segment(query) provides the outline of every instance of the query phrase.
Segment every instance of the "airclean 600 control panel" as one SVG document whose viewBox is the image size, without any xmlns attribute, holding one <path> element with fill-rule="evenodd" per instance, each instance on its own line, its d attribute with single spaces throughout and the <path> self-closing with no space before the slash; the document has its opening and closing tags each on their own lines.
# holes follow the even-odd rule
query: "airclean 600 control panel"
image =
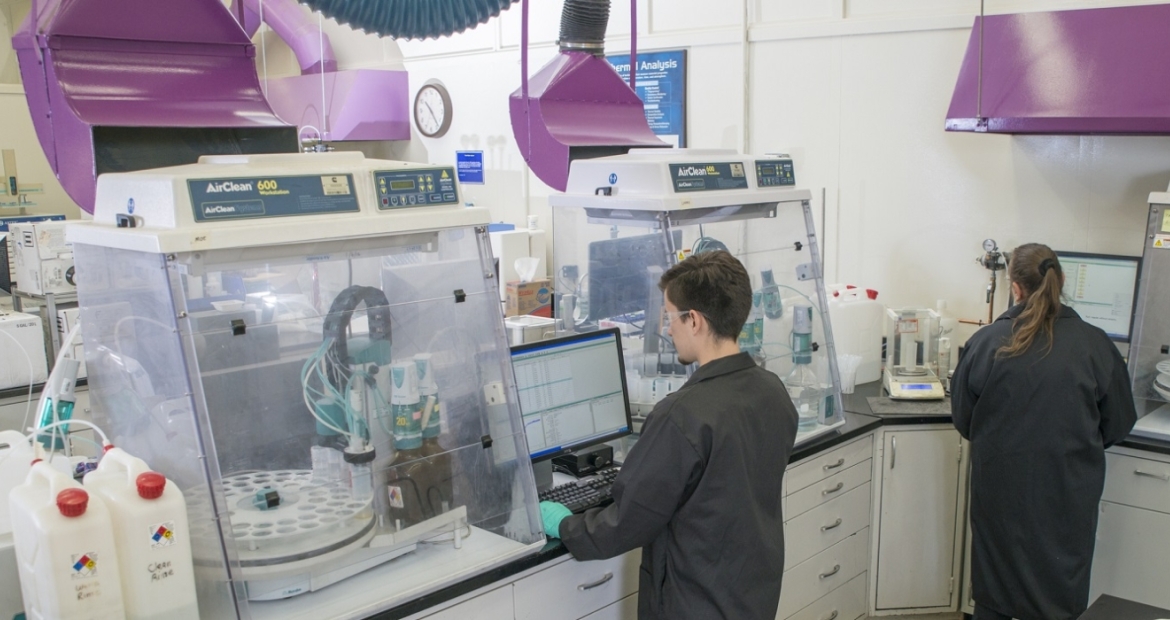
<svg viewBox="0 0 1170 620">
<path fill-rule="evenodd" d="M 374 171 L 375 184 L 380 210 L 420 206 L 458 204 L 458 194 L 456 189 L 454 168 L 447 167 L 430 169 L 414 168 L 390 171 Z"/>
</svg>

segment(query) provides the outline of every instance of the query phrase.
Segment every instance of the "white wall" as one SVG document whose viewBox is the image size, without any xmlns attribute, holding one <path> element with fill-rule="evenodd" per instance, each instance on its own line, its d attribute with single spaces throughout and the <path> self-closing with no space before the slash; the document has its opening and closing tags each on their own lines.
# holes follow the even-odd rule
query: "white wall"
<svg viewBox="0 0 1170 620">
<path fill-rule="evenodd" d="M 828 278 L 876 287 L 887 305 L 932 305 L 946 298 L 950 314 L 973 318 L 984 316 L 987 272 L 975 263 L 983 238 L 994 237 L 1003 249 L 1036 240 L 1060 249 L 1140 255 L 1148 192 L 1165 190 L 1170 180 L 1170 137 L 1002 136 L 946 133 L 942 126 L 979 0 L 746 0 L 673 0 L 640 1 L 639 50 L 688 48 L 688 132 L 691 147 L 746 147 L 754 152 L 786 151 L 795 156 L 798 182 L 813 191 L 817 208 L 826 195 L 824 240 Z M 506 96 L 519 86 L 519 2 L 503 16 L 465 35 L 401 45 L 413 89 L 427 79 L 440 79 L 450 89 L 456 114 L 449 135 L 438 140 L 420 138 L 431 161 L 451 163 L 456 150 L 504 137 L 505 145 L 488 154 L 489 186 L 495 170 L 507 185 L 527 178 L 528 210 L 547 222 L 546 187 L 526 172 L 512 138 Z M 530 71 L 537 71 L 554 51 L 561 2 L 533 1 L 532 5 Z M 1148 2 L 986 0 L 987 13 L 1110 6 Z M 615 1 L 607 51 L 628 52 L 628 3 Z M 521 222 L 525 206 L 511 201 L 489 205 L 498 218 Z M 746 133 L 743 93 L 748 92 Z"/>
<path fill-rule="evenodd" d="M 825 207 L 824 243 L 828 277 L 877 288 L 888 305 L 931 305 L 945 298 L 954 316 L 982 317 L 986 272 L 974 263 L 983 238 L 994 237 L 1005 249 L 1033 239 L 1062 249 L 1140 254 L 1147 192 L 1164 190 L 1170 180 L 1170 137 L 1001 136 L 945 133 L 942 124 L 979 0 L 639 0 L 639 50 L 688 48 L 688 134 L 691 147 L 745 148 L 755 152 L 787 151 L 796 159 L 798 182 L 814 192 L 816 208 Z M 465 187 L 466 198 L 490 207 L 496 219 L 519 223 L 531 212 L 549 226 L 548 187 L 529 174 L 512 137 L 507 96 L 520 85 L 520 3 L 499 17 L 470 31 L 433 41 L 396 41 L 359 34 L 323 20 L 342 68 L 407 68 L 412 96 L 427 80 L 440 80 L 451 92 L 454 112 L 451 128 L 443 138 L 360 145 L 368 154 L 453 164 L 455 150 L 484 150 L 487 185 Z M 18 87 L 0 85 L 0 145 L 17 144 L 21 171 L 59 190 L 36 143 Z M 536 72 L 555 52 L 561 1 L 530 0 L 530 72 Z M 988 13 L 1149 3 L 1096 0 L 985 0 Z M 291 54 L 274 35 L 266 32 L 260 60 L 272 77 L 296 71 Z M 629 52 L 629 3 L 614 1 L 607 48 L 610 53 Z M 0 0 L 0 25 L 27 10 L 28 0 Z M 12 76 L 12 63 L 0 53 L 0 79 Z"/>
</svg>

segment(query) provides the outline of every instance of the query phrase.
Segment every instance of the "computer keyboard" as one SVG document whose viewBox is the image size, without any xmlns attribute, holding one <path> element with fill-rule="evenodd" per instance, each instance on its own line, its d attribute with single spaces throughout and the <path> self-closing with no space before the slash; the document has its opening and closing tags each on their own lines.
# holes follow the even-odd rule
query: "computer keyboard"
<svg viewBox="0 0 1170 620">
<path fill-rule="evenodd" d="M 620 469 L 619 467 L 611 467 L 575 481 L 553 487 L 539 493 L 539 500 L 544 501 L 560 502 L 576 514 L 594 507 L 603 505 L 612 501 L 612 484 Z"/>
</svg>

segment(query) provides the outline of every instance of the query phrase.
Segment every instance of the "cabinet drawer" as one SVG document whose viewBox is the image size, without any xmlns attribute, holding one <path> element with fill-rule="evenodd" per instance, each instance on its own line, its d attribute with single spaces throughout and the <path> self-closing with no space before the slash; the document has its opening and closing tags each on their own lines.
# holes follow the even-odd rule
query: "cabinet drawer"
<svg viewBox="0 0 1170 620">
<path fill-rule="evenodd" d="M 1115 454 L 1106 452 L 1107 469 L 1105 485 L 1102 500 L 1163 512 L 1170 513 L 1170 463 Z"/>
<path fill-rule="evenodd" d="M 790 520 L 820 505 L 837 498 L 871 480 L 872 459 L 869 459 L 794 493 L 786 498 L 785 511 L 785 520 Z"/>
<path fill-rule="evenodd" d="M 873 453 L 872 437 L 866 437 L 789 468 L 786 473 L 787 487 L 787 493 L 791 494 L 796 492 L 872 457 Z"/>
<path fill-rule="evenodd" d="M 608 560 L 583 562 L 569 560 L 514 583 L 514 591 L 516 620 L 545 620 L 578 619 L 620 600 L 638 591 L 638 567 L 640 560 L 640 551 L 634 551 Z"/>
<path fill-rule="evenodd" d="M 866 585 L 867 573 L 863 573 L 824 597 L 818 600 L 791 616 L 786 620 L 856 620 L 866 614 Z"/>
<path fill-rule="evenodd" d="M 866 528 L 801 564 L 784 573 L 782 589 L 777 618 L 787 618 L 862 574 L 866 572 L 869 543 L 869 529 Z"/>
<path fill-rule="evenodd" d="M 1170 591 L 1167 587 L 1167 576 L 1170 572 L 1170 515 L 1102 501 L 1091 576 L 1091 595 L 1107 594 L 1163 608 L 1170 608 Z"/>
<path fill-rule="evenodd" d="M 426 616 L 425 620 L 511 620 L 514 616 L 512 586 L 508 585 L 491 591 L 448 608 L 435 614 Z"/>
<path fill-rule="evenodd" d="M 790 569 L 869 525 L 870 517 L 870 483 L 867 482 L 838 498 L 829 501 L 785 523 L 785 570 Z"/>
<path fill-rule="evenodd" d="M 636 593 L 591 614 L 581 620 L 637 620 L 638 595 Z"/>
</svg>

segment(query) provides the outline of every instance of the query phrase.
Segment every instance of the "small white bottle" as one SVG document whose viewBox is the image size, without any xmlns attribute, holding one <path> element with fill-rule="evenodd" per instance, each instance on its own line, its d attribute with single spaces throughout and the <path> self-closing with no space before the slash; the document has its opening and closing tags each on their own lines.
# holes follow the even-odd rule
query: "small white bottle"
<svg viewBox="0 0 1170 620">
<path fill-rule="evenodd" d="M 199 620 L 186 501 L 177 486 L 159 473 L 151 471 L 146 463 L 118 448 L 112 448 L 103 455 L 96 470 L 85 475 L 84 486 L 102 499 L 109 509 L 122 577 L 122 593 L 128 620 Z"/>
<path fill-rule="evenodd" d="M 118 557 L 113 537 L 110 514 L 101 498 L 89 494 L 69 476 L 41 460 L 33 465 L 24 484 L 12 490 L 9 499 L 16 559 L 26 613 L 29 618 L 64 620 L 102 620 L 125 617 Z"/>
</svg>

